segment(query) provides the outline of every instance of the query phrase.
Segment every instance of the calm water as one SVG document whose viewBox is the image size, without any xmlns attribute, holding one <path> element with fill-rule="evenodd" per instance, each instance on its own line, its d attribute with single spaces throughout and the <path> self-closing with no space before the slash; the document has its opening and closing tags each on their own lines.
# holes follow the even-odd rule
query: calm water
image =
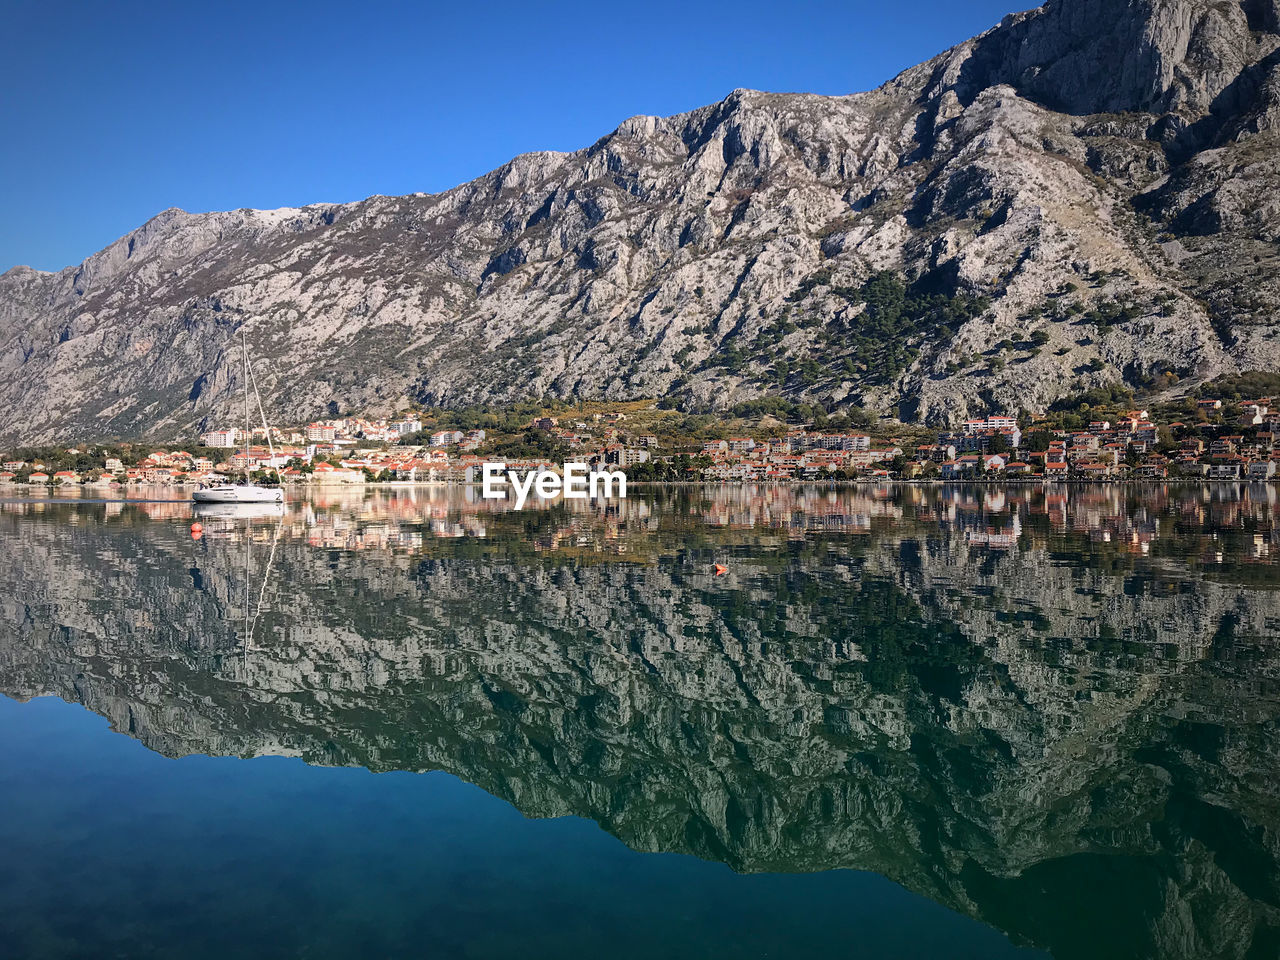
<svg viewBox="0 0 1280 960">
<path fill-rule="evenodd" d="M 186 503 L 0 502 L 0 879 L 0 955 L 19 957 L 463 957 L 1280 958 L 1280 544 L 1273 487 L 1133 488 L 678 488 L 644 492 L 623 503 L 503 513 L 447 490 L 317 495 L 279 517 L 202 517 L 204 536 L 193 540 Z"/>
</svg>

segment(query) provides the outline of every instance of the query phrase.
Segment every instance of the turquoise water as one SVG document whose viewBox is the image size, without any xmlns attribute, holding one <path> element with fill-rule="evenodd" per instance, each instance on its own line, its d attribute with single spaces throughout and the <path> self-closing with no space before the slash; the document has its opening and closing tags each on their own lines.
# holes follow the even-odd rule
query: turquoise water
<svg viewBox="0 0 1280 960">
<path fill-rule="evenodd" d="M 11 503 L 0 505 L 0 749 L 0 941 L 17 957 L 1004 957 L 1271 957 L 1280 955 L 1280 818 L 1273 790 L 1280 758 L 1280 578 L 1269 488 L 956 488 L 652 490 L 625 502 L 502 514 L 450 491 L 338 494 L 291 505 L 286 517 L 207 517 L 197 539 L 187 504 Z"/>
<path fill-rule="evenodd" d="M 446 774 L 370 773 L 358 769 L 316 769 L 294 759 L 161 758 L 76 707 L 46 697 L 23 705 L 0 699 L 0 839 L 10 866 L 0 887 L 7 956 L 366 957 L 762 956 L 1017 956 L 999 934 L 871 874 L 846 871 L 817 875 L 736 876 L 727 867 L 682 855 L 634 853 L 590 822 L 576 817 L 529 821 L 510 805 Z"/>
</svg>

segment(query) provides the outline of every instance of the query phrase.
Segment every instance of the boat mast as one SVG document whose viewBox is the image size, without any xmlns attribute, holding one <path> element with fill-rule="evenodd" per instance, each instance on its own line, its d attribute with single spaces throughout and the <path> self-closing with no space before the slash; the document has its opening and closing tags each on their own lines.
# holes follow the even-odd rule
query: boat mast
<svg viewBox="0 0 1280 960">
<path fill-rule="evenodd" d="M 266 436 L 269 453 L 272 463 L 275 464 L 276 459 L 270 427 L 267 420 L 261 398 L 260 392 L 256 382 L 256 377 L 251 364 L 248 363 L 249 381 L 252 386 Z M 278 482 L 283 484 L 283 479 L 278 464 L 273 468 L 276 470 Z"/>
<path fill-rule="evenodd" d="M 250 418 L 249 395 L 249 367 L 247 345 L 247 334 L 242 326 L 242 351 L 244 374 L 244 409 L 245 429 L 244 460 L 245 480 L 247 485 L 250 481 L 249 469 L 250 459 Z"/>
</svg>

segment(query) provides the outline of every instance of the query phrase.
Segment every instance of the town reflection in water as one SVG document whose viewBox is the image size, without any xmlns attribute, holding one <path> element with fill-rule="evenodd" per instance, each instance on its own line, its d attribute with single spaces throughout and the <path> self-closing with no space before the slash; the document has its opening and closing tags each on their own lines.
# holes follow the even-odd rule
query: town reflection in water
<svg viewBox="0 0 1280 960">
<path fill-rule="evenodd" d="M 205 516 L 195 539 L 187 503 L 8 502 L 0 505 L 0 593 L 14 599 L 0 607 L 0 692 L 20 699 L 45 694 L 81 702 L 162 755 L 295 755 L 313 764 L 452 773 L 536 816 L 586 816 L 636 850 L 690 853 L 747 872 L 873 871 L 1059 957 L 1270 957 L 1280 955 L 1280 811 L 1273 786 L 1280 771 L 1280 571 L 1272 486 L 899 486 L 838 488 L 742 486 L 635 489 L 626 501 L 548 505 L 515 513 L 454 487 L 317 493 L 274 517 Z"/>
</svg>

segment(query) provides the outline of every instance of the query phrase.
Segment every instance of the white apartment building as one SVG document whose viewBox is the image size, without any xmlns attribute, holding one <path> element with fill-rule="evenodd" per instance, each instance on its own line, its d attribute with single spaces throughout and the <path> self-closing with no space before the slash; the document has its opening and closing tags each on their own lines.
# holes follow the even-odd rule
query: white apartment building
<svg viewBox="0 0 1280 960">
<path fill-rule="evenodd" d="M 239 445 L 242 432 L 235 428 L 230 428 L 223 430 L 214 430 L 201 435 L 199 439 L 201 444 L 208 447 L 225 448 L 233 448 Z"/>
</svg>

